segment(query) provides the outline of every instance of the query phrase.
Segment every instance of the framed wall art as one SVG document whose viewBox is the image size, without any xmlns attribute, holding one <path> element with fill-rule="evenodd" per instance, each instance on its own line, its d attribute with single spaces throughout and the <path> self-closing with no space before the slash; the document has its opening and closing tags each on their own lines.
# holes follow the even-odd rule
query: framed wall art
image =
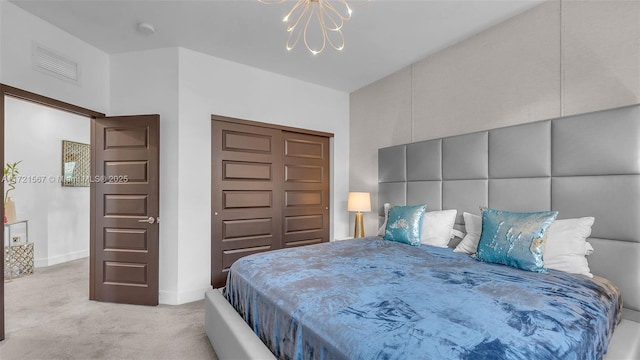
<svg viewBox="0 0 640 360">
<path fill-rule="evenodd" d="M 62 143 L 62 186 L 75 187 L 89 187 L 90 171 L 90 145 L 71 141 L 63 140 Z"/>
</svg>

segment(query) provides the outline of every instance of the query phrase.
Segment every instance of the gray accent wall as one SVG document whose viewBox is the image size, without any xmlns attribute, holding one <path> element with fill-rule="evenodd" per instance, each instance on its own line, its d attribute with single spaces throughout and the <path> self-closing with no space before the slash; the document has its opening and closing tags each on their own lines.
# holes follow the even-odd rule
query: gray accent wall
<svg viewBox="0 0 640 360">
<path fill-rule="evenodd" d="M 377 153 L 379 148 L 469 133 L 640 103 L 640 1 L 582 1 L 552 0 L 542 4 L 411 65 L 351 94 L 350 105 L 350 191 L 369 191 L 372 195 L 372 209 L 378 208 L 377 185 L 378 172 Z M 433 181 L 446 176 L 458 177 L 443 165 L 442 175 L 426 169 L 424 173 L 408 172 L 409 180 Z M 443 193 L 474 185 L 482 186 L 483 174 L 475 174 L 468 179 L 459 179 L 442 188 Z M 373 235 L 377 230 L 378 218 L 375 212 L 365 214 L 365 232 Z M 520 177 L 528 174 L 511 174 L 512 168 L 489 167 L 490 177 Z M 505 197 L 525 184 L 514 183 L 502 189 Z M 542 191 L 550 185 L 541 180 L 530 185 Z M 562 172 L 566 165 L 558 158 L 556 171 Z M 511 146 L 508 141 L 491 146 Z M 531 159 L 536 165 L 543 166 L 539 159 Z M 457 204 L 439 204 L 446 208 Z"/>
</svg>

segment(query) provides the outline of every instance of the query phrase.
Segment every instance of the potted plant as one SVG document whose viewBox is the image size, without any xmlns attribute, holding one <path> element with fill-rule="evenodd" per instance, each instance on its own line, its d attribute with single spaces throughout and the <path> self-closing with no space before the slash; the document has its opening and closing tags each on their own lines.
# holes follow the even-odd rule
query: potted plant
<svg viewBox="0 0 640 360">
<path fill-rule="evenodd" d="M 15 189 L 19 173 L 18 165 L 22 162 L 18 161 L 19 162 L 7 163 L 4 168 L 4 173 L 3 180 L 7 185 L 7 189 L 5 190 L 4 203 L 5 214 L 4 219 L 4 223 L 11 223 L 16 221 L 15 204 L 9 196 L 10 192 Z"/>
</svg>

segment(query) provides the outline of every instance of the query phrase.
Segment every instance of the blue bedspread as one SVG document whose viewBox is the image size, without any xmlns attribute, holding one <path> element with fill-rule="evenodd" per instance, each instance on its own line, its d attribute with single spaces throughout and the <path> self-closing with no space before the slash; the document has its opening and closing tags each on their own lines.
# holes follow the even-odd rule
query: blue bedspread
<svg viewBox="0 0 640 360">
<path fill-rule="evenodd" d="M 605 352 L 621 311 L 621 300 L 613 284 L 551 270 L 548 274 L 528 272 L 501 265 L 486 264 L 451 250 L 426 246 L 415 247 L 374 238 L 365 238 L 269 252 L 245 257 L 235 262 L 229 272 L 226 297 L 274 354 L 281 359 L 579 359 L 600 359 Z"/>
</svg>

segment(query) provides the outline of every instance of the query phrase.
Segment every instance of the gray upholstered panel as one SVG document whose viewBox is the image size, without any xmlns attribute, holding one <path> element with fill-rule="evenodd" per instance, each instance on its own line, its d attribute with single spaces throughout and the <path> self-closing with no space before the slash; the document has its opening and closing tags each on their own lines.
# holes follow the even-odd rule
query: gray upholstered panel
<svg viewBox="0 0 640 360">
<path fill-rule="evenodd" d="M 489 189 L 488 206 L 492 208 L 526 212 L 533 211 L 547 211 L 551 209 L 551 177 L 545 178 L 500 179 L 489 179 Z"/>
<path fill-rule="evenodd" d="M 551 121 L 544 121 L 535 123 L 504 128 L 489 131 L 489 174 L 491 178 L 507 178 L 540 177 L 551 176 Z"/>
<path fill-rule="evenodd" d="M 442 205 L 443 209 L 455 209 L 458 211 L 456 223 L 463 223 L 463 212 L 467 212 L 476 214 L 480 214 L 480 206 L 486 206 L 488 203 L 488 196 L 487 192 L 488 186 L 488 180 L 459 180 L 455 181 L 444 181 L 442 190 L 443 194 L 443 201 Z"/>
<path fill-rule="evenodd" d="M 634 106 L 553 120 L 552 126 L 553 142 L 552 158 L 553 164 L 552 168 L 553 176 L 584 175 L 636 174 L 640 172 L 640 163 L 638 155 L 640 151 L 640 107 Z"/>
<path fill-rule="evenodd" d="M 620 241 L 597 239 L 592 238 L 588 240 L 594 248 L 594 253 L 588 257 L 588 261 L 590 268 L 593 273 L 608 279 L 615 279 L 615 282 L 622 291 L 624 306 L 633 310 L 640 311 L 640 244 L 636 243 Z"/>
<path fill-rule="evenodd" d="M 442 210 L 442 181 L 415 181 L 407 183 L 407 205 L 412 205 L 427 204 L 427 211 Z"/>
<path fill-rule="evenodd" d="M 384 217 L 384 203 L 390 203 L 396 205 L 406 205 L 407 186 L 407 182 L 395 182 L 393 183 L 380 183 L 378 189 L 378 215 Z"/>
<path fill-rule="evenodd" d="M 592 229 L 592 237 L 640 242 L 640 175 L 623 175 L 620 176 L 554 177 L 552 181 L 552 209 L 559 211 L 559 218 L 570 218 L 586 216 L 593 216 L 596 220 Z"/>
<path fill-rule="evenodd" d="M 443 179 L 448 180 L 485 179 L 488 177 L 488 131 L 451 137 L 443 139 L 442 149 L 443 153 L 442 165 L 443 169 Z"/>
<path fill-rule="evenodd" d="M 423 181 L 442 180 L 442 139 L 424 141 L 407 145 L 406 153 L 407 161 L 407 181 Z"/>
<path fill-rule="evenodd" d="M 378 178 L 379 182 L 391 182 L 406 181 L 406 145 L 379 149 L 378 154 Z"/>
<path fill-rule="evenodd" d="M 517 211 L 558 210 L 560 219 L 587 216 L 595 217 L 591 241 L 596 251 L 588 259 L 593 273 L 611 280 L 619 286 L 625 298 L 625 318 L 640 322 L 640 105 L 627 107 L 464 135 L 408 145 L 416 151 L 410 157 L 411 169 L 407 169 L 400 150 L 392 148 L 381 152 L 380 191 L 380 209 L 384 201 L 405 204 L 408 196 L 410 203 L 435 203 L 441 196 L 441 209 L 458 209 L 457 223 L 462 224 L 462 212 L 480 214 L 479 206 L 483 205 Z M 404 178 L 436 181 L 419 182 L 384 183 L 404 176 L 396 174 L 403 166 L 411 175 Z M 442 168 L 442 188 L 438 187 L 438 162 Z M 441 153 L 435 144 L 442 140 Z M 432 156 L 418 155 L 433 151 Z M 402 195 L 402 184 L 407 184 Z"/>
</svg>

